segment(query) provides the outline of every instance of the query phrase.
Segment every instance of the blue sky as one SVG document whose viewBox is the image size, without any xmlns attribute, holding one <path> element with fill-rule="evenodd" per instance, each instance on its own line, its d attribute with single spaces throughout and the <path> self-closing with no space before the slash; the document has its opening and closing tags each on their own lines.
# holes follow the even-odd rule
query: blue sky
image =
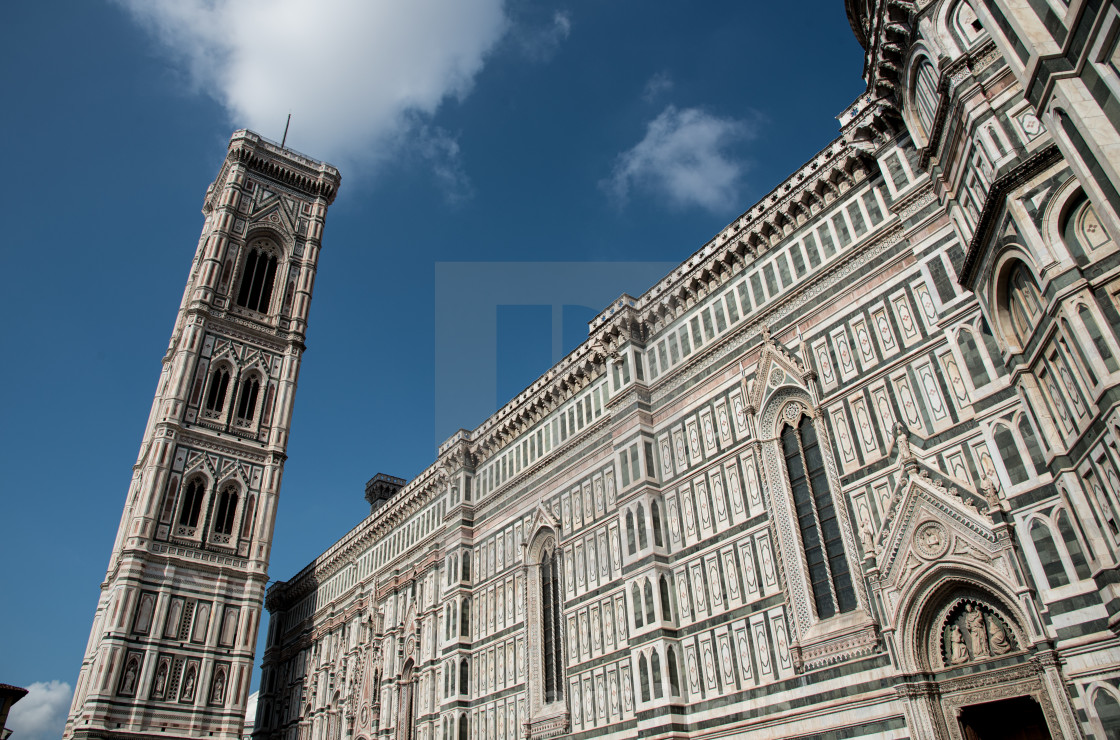
<svg viewBox="0 0 1120 740">
<path fill-rule="evenodd" d="M 639 294 L 831 140 L 839 129 L 834 117 L 862 91 L 862 56 L 845 19 L 842 0 L 721 2 L 428 0 L 376 4 L 352 0 L 124 0 L 14 4 L 6 14 L 0 50 L 6 171 L 2 191 L 7 361 L 0 368 L 0 554 L 8 569 L 0 621 L 0 683 L 74 682 L 160 366 L 202 222 L 200 207 L 234 129 L 247 126 L 279 140 L 288 109 L 293 115 L 288 145 L 341 167 L 344 184 L 328 218 L 276 529 L 271 578 L 288 578 L 367 514 L 362 485 L 378 471 L 411 478 L 433 460 L 436 443 L 460 426 L 472 427 L 582 339 L 592 314 L 623 291 Z M 495 305 L 478 330 L 496 335 L 496 346 L 468 341 L 440 355 L 436 345 L 446 308 L 486 299 Z M 528 297 L 480 290 L 505 279 L 537 282 Z M 476 385 L 470 370 L 488 361 L 499 369 Z M 459 406 L 436 402 L 439 387 L 456 389 Z M 528 263 L 571 262 L 564 270 Z M 43 730 L 26 725 L 24 740 Z"/>
</svg>

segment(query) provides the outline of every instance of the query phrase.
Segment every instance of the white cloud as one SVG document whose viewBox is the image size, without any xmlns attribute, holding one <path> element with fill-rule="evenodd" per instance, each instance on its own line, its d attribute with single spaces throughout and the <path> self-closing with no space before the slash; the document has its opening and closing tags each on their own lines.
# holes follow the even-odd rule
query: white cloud
<svg viewBox="0 0 1120 740">
<path fill-rule="evenodd" d="M 13 738 L 17 740 L 57 740 L 62 734 L 73 694 L 73 690 L 69 683 L 58 681 L 32 683 L 28 688 L 28 694 L 11 708 L 7 722 L 7 728 L 13 731 Z"/>
<path fill-rule="evenodd" d="M 550 61 L 559 50 L 560 46 L 570 36 L 572 25 L 571 14 L 567 11 L 555 11 L 550 20 L 540 25 L 534 26 L 523 23 L 518 23 L 512 34 L 523 55 L 531 61 L 541 63 Z"/>
<path fill-rule="evenodd" d="M 611 177 L 602 183 L 603 187 L 621 202 L 625 202 L 633 190 L 642 190 L 666 199 L 672 207 L 698 206 L 711 211 L 721 211 L 735 206 L 746 165 L 730 152 L 731 145 L 753 135 L 753 127 L 748 122 L 719 117 L 696 108 L 678 109 L 671 105 L 649 123 L 644 139 L 618 157 Z"/>
<path fill-rule="evenodd" d="M 473 188 L 462 161 L 461 150 L 457 139 L 448 132 L 440 128 L 427 125 L 420 125 L 415 129 L 413 150 L 430 167 L 438 185 L 450 205 L 457 205 L 473 196 Z"/>
<path fill-rule="evenodd" d="M 233 125 L 246 127 L 279 140 L 288 113 L 293 114 L 288 144 L 339 165 L 390 156 L 399 143 L 431 117 L 445 100 L 466 97 L 489 52 L 509 28 L 503 0 L 409 0 L 405 2 L 371 2 L 367 0 L 118 0 L 142 26 L 150 30 L 187 71 L 195 90 L 211 96 L 225 107 Z"/>
<path fill-rule="evenodd" d="M 653 75 L 647 82 L 643 90 L 642 99 L 647 102 L 652 102 L 663 93 L 671 90 L 674 84 L 672 79 L 668 72 L 662 71 Z"/>
</svg>

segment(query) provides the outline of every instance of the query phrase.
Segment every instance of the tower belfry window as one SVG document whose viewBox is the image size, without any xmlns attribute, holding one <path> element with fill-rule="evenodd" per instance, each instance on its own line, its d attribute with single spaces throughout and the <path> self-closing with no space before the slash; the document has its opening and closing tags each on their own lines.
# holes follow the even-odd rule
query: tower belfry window
<svg viewBox="0 0 1120 740">
<path fill-rule="evenodd" d="M 185 490 L 179 521 L 180 526 L 192 528 L 197 526 L 201 508 L 204 492 L 202 480 L 196 479 L 190 482 Z"/>
<path fill-rule="evenodd" d="M 254 417 L 260 385 L 259 381 L 255 376 L 251 376 L 246 379 L 241 388 L 239 401 L 237 406 L 236 415 L 239 420 L 248 421 L 252 421 Z"/>
<path fill-rule="evenodd" d="M 234 518 L 237 507 L 238 496 L 236 486 L 230 485 L 223 490 L 219 496 L 217 509 L 214 521 L 214 534 L 228 537 L 233 532 Z"/>
<path fill-rule="evenodd" d="M 781 443 L 808 569 L 810 584 L 818 618 L 823 619 L 854 609 L 857 604 L 842 541 L 840 527 L 814 425 L 809 416 L 803 416 L 797 427 L 786 425 L 781 432 Z"/>
<path fill-rule="evenodd" d="M 277 266 L 277 258 L 268 247 L 271 243 L 266 240 L 257 240 L 251 246 L 247 255 L 236 301 L 238 305 L 262 313 L 267 313 L 271 299 Z"/>
<path fill-rule="evenodd" d="M 224 409 L 225 400 L 230 378 L 230 372 L 224 367 L 217 369 L 212 378 L 206 401 L 206 410 L 214 412 L 220 412 Z"/>
</svg>

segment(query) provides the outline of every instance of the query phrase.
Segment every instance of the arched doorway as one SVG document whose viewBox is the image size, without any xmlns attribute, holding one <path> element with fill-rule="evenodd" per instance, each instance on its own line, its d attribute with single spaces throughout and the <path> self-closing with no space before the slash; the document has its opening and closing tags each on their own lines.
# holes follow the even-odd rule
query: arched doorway
<svg viewBox="0 0 1120 740">
<path fill-rule="evenodd" d="M 982 703 L 962 707 L 958 719 L 962 735 L 964 740 L 1053 740 L 1041 705 L 1031 696 L 1021 696 L 998 701 Z"/>
</svg>

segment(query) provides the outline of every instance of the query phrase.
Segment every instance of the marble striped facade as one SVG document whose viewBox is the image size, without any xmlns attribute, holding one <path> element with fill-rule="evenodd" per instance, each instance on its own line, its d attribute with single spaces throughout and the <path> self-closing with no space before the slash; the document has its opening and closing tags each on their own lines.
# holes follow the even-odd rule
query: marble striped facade
<svg viewBox="0 0 1120 740">
<path fill-rule="evenodd" d="M 291 740 L 565 737 L 982 738 L 980 706 L 1027 699 L 1052 737 L 1115 737 L 1120 730 L 1117 565 L 1120 548 L 1120 394 L 1120 257 L 1111 122 L 1116 100 L 1092 74 L 1115 76 L 1117 12 L 1104 3 L 850 1 L 848 15 L 867 56 L 868 91 L 840 116 L 841 135 L 639 298 L 624 296 L 591 322 L 589 339 L 476 430 L 463 430 L 440 447 L 438 460 L 297 575 L 269 590 L 270 625 L 255 736 Z M 541 556 L 554 546 L 562 555 L 564 696 L 551 702 L 542 692 Z M 798 498 L 797 459 L 814 470 L 828 498 Z M 1087 72 L 1071 76 L 1055 59 L 1091 53 Z M 828 566 L 814 566 L 813 531 L 836 533 L 823 547 Z"/>
</svg>

